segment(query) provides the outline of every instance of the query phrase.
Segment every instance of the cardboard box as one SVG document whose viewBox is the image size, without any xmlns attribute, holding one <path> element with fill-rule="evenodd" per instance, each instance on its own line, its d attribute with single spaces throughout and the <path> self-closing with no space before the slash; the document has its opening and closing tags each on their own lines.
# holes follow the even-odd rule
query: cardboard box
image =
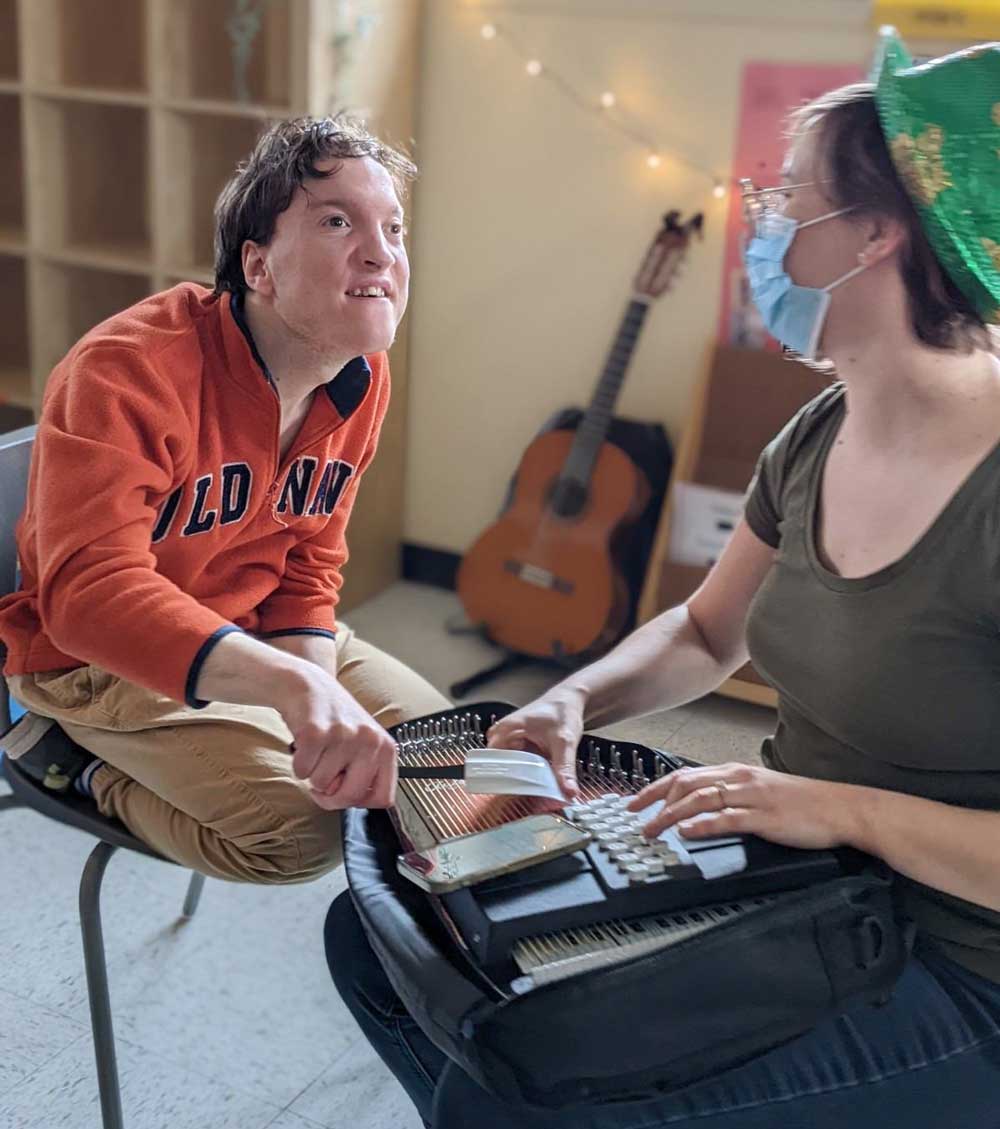
<svg viewBox="0 0 1000 1129">
<path fill-rule="evenodd" d="M 690 415 L 679 445 L 678 456 L 647 571 L 638 617 L 643 623 L 665 609 L 682 603 L 696 590 L 708 572 L 708 568 L 671 563 L 669 542 L 672 498 L 675 484 L 682 481 L 743 494 L 749 485 L 761 451 L 798 409 L 818 394 L 827 383 L 827 378 L 798 362 L 769 351 L 717 345 L 704 377 L 699 383 Z M 749 663 L 718 692 L 773 706 L 776 697 Z"/>
</svg>

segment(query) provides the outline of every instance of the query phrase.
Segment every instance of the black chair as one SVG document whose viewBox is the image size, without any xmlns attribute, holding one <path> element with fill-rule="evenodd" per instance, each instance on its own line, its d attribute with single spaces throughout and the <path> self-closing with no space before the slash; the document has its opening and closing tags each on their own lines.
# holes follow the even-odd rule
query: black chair
<svg viewBox="0 0 1000 1129">
<path fill-rule="evenodd" d="M 79 908 L 99 1088 L 104 1129 L 124 1129 L 100 911 L 100 893 L 105 870 L 113 853 L 121 847 L 167 862 L 172 862 L 129 833 L 120 822 L 102 816 L 93 801 L 74 791 L 65 794 L 53 792 L 26 775 L 6 756 L 0 762 L 13 794 L 0 797 L 0 810 L 24 806 L 55 820 L 88 833 L 99 840 L 85 863 L 80 883 Z M 29 463 L 36 428 L 29 427 L 0 436 L 0 596 L 14 591 L 16 583 L 16 548 L 13 532 L 25 502 Z M 204 882 L 204 876 L 193 872 L 181 915 L 189 919 L 196 910 Z M 6 682 L 0 677 L 0 734 L 11 725 L 10 705 Z"/>
</svg>

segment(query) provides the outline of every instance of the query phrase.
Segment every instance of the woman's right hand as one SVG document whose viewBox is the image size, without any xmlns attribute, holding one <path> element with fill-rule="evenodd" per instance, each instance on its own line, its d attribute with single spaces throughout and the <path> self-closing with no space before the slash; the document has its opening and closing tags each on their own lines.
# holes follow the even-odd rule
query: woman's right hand
<svg viewBox="0 0 1000 1129">
<path fill-rule="evenodd" d="M 521 749 L 538 753 L 550 761 L 560 786 L 567 799 L 573 799 L 580 794 L 575 770 L 577 750 L 583 732 L 586 701 L 583 693 L 565 688 L 558 688 L 501 719 L 490 728 L 487 735 L 487 746 L 494 748 Z"/>
</svg>

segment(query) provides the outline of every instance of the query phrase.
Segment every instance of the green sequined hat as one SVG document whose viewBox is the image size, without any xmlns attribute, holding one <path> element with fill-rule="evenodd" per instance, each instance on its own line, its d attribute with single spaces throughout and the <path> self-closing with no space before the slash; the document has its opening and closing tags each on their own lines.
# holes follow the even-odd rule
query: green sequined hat
<svg viewBox="0 0 1000 1129">
<path fill-rule="evenodd" d="M 892 159 L 915 205 L 925 231 L 941 265 L 987 323 L 1000 322 L 1000 43 L 985 44 L 916 65 L 893 28 L 883 28 L 873 74 L 877 109 Z"/>
</svg>

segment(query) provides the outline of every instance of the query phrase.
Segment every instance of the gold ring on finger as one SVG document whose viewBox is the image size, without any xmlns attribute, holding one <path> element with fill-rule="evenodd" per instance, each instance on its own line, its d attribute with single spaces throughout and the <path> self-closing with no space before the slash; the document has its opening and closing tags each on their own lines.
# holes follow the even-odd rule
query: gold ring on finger
<svg viewBox="0 0 1000 1129">
<path fill-rule="evenodd" d="M 716 780 L 713 785 L 718 794 L 720 802 L 720 811 L 729 806 L 728 795 L 728 784 L 723 780 Z"/>
</svg>

